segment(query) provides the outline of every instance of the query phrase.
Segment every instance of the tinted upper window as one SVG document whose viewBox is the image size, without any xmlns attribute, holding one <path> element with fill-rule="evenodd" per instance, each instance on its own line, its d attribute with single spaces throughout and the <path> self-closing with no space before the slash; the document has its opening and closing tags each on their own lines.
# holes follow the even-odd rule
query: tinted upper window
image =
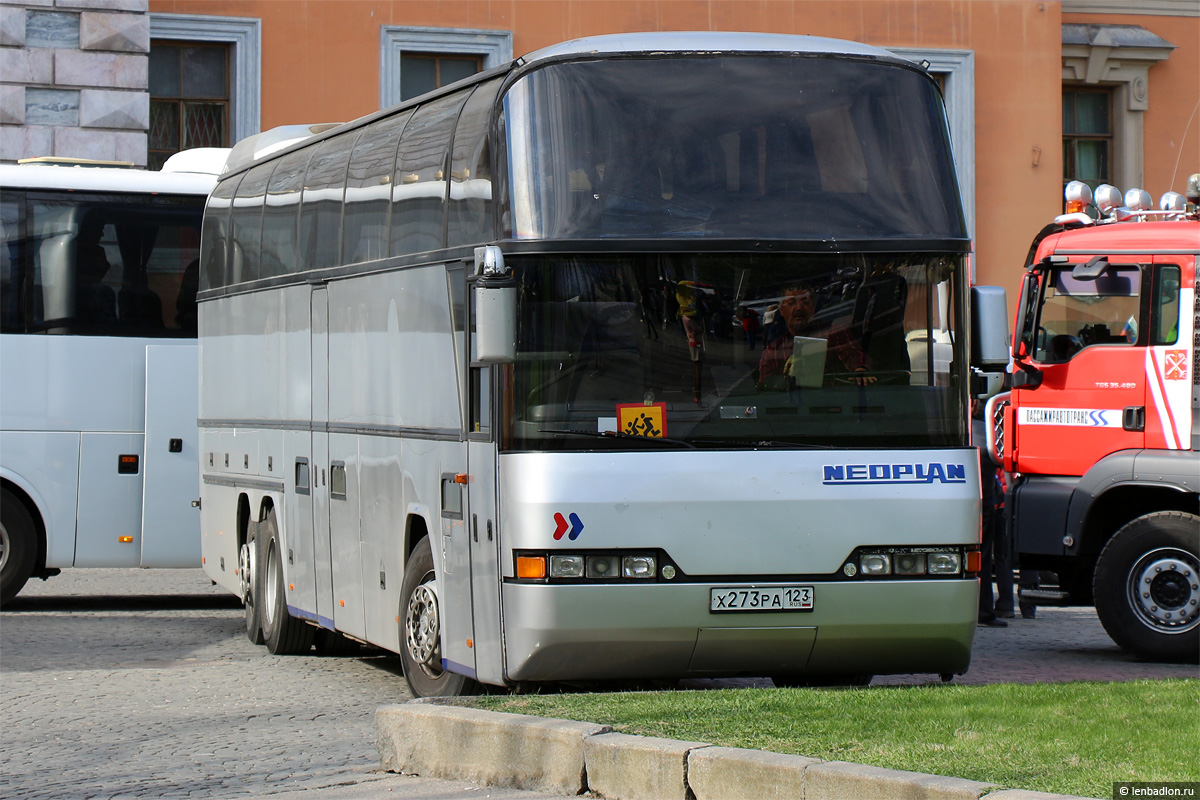
<svg viewBox="0 0 1200 800">
<path fill-rule="evenodd" d="M 456 126 L 452 155 L 450 179 L 450 200 L 447 225 L 447 245 L 452 246 L 491 240 L 494 236 L 492 217 L 493 199 L 493 187 L 490 162 L 489 125 L 500 82 L 497 80 L 478 86 L 465 106 Z"/>
<path fill-rule="evenodd" d="M 306 270 L 337 265 L 340 259 L 341 216 L 349 155 L 360 131 L 354 131 L 347 135 L 336 136 L 320 143 L 311 159 L 305 179 L 300 217 L 300 256 Z"/>
<path fill-rule="evenodd" d="M 233 236 L 230 267 L 231 282 L 236 283 L 253 280 L 259 277 L 260 254 L 264 198 L 268 182 L 277 163 L 272 161 L 257 166 L 250 170 L 241 182 L 233 202 L 231 217 Z"/>
<path fill-rule="evenodd" d="M 799 239 L 966 238 L 942 107 L 936 86 L 926 75 L 900 65 L 829 57 L 729 55 L 635 58 L 556 64 L 533 71 L 515 83 L 503 99 L 510 175 L 507 225 L 515 238 L 679 237 Z"/>
<path fill-rule="evenodd" d="M 422 252 L 442 247 L 444 243 L 444 214 L 447 189 L 445 174 L 448 143 L 458 112 L 466 98 L 466 93 L 457 93 L 431 102 L 419 108 L 405 129 L 401 140 L 392 192 L 394 204 L 391 221 L 391 255 L 399 255 Z"/>
<path fill-rule="evenodd" d="M 342 261 L 347 264 L 373 260 L 387 257 L 389 252 L 388 226 L 391 203 L 391 184 L 400 136 L 411 115 L 411 111 L 387 118 L 368 126 L 358 140 L 350 160 L 344 209 Z"/>
<path fill-rule="evenodd" d="M 303 149 L 286 155 L 279 161 L 268 185 L 264 209 L 260 272 L 262 278 L 292 273 L 301 269 L 297 255 L 296 242 L 299 206 L 304 179 L 312 149 Z"/>
<path fill-rule="evenodd" d="M 227 261 L 229 238 L 229 219 L 233 198 L 243 175 L 236 175 L 231 178 L 219 182 L 209 197 L 204 211 L 201 262 L 204 266 L 200 276 L 199 289 L 204 290 L 222 287 L 228 282 Z"/>
<path fill-rule="evenodd" d="M 3 262 L 0 302 L 4 332 L 14 332 L 143 337 L 195 337 L 202 197 L 126 195 L 5 190 L 3 202 Z"/>
</svg>

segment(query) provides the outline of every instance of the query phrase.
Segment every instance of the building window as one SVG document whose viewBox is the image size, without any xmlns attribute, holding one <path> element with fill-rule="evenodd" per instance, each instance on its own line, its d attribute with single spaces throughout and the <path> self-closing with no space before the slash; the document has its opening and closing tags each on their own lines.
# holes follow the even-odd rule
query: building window
<svg viewBox="0 0 1200 800">
<path fill-rule="evenodd" d="M 483 69 L 483 58 L 477 55 L 463 54 L 402 53 L 400 67 L 401 85 L 401 101 L 407 100 L 475 74 Z"/>
<path fill-rule="evenodd" d="M 150 112 L 148 168 L 159 169 L 169 156 L 184 149 L 199 147 L 226 147 L 230 145 L 230 115 L 229 46 L 223 43 L 151 41 L 149 58 Z"/>
<path fill-rule="evenodd" d="M 503 65 L 512 59 L 512 32 L 496 30 L 426 28 L 398 26 L 381 26 L 380 77 L 380 108 L 395 106 L 402 101 L 476 73 Z"/>
<path fill-rule="evenodd" d="M 1094 189 L 1101 184 L 1112 182 L 1112 155 L 1113 151 L 1112 96 L 1109 90 L 1085 90 L 1063 89 L 1063 146 L 1064 184 L 1072 180 L 1084 181 Z"/>
</svg>

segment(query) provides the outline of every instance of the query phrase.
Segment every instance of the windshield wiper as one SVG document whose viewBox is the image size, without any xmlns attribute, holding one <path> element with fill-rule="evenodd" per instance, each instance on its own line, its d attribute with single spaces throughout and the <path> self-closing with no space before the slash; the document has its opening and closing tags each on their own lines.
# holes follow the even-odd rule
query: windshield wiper
<svg viewBox="0 0 1200 800">
<path fill-rule="evenodd" d="M 574 429 L 539 429 L 539 433 L 572 435 L 597 438 L 612 438 L 625 439 L 682 446 L 689 449 L 697 449 L 695 445 L 684 440 L 665 437 L 651 437 L 614 431 L 608 431 L 604 432 Z"/>
</svg>

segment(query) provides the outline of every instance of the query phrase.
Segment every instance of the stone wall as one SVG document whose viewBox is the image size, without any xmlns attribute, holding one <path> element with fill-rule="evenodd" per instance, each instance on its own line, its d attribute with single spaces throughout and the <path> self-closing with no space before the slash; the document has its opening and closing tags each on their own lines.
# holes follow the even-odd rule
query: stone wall
<svg viewBox="0 0 1200 800">
<path fill-rule="evenodd" d="M 149 117 L 148 67 L 150 21 L 147 0 L 0 0 L 0 163 L 12 163 L 24 157 L 52 156 L 124 161 L 146 166 Z"/>
</svg>

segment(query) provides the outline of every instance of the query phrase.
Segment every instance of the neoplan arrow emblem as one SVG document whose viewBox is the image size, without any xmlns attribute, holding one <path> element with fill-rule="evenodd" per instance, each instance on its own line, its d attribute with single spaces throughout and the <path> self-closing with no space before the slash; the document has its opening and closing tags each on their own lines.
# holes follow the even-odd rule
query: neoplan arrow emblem
<svg viewBox="0 0 1200 800">
<path fill-rule="evenodd" d="M 561 513 L 555 512 L 554 517 L 557 526 L 552 538 L 560 541 L 564 534 L 569 530 L 568 538 L 573 541 L 578 538 L 584 527 L 583 523 L 577 515 L 573 512 L 569 514 L 569 522 Z"/>
</svg>

